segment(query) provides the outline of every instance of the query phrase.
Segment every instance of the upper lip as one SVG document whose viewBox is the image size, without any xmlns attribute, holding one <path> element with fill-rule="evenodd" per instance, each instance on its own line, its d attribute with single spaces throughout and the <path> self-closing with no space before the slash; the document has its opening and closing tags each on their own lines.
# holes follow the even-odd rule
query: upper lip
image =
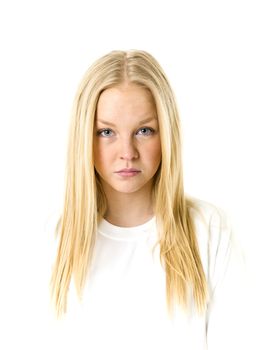
<svg viewBox="0 0 263 350">
<path fill-rule="evenodd" d="M 117 173 L 122 172 L 138 172 L 141 170 L 134 168 L 126 168 L 116 171 Z"/>
</svg>

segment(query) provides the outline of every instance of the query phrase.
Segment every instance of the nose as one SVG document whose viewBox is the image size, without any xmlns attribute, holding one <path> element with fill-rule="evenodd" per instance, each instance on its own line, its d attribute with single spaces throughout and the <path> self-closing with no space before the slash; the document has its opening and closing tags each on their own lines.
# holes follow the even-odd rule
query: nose
<svg viewBox="0 0 263 350">
<path fill-rule="evenodd" d="M 130 160 L 128 161 L 139 158 L 139 154 L 136 146 L 133 140 L 129 138 L 128 139 L 124 139 L 121 141 L 120 148 L 120 158 L 124 160 Z"/>
</svg>

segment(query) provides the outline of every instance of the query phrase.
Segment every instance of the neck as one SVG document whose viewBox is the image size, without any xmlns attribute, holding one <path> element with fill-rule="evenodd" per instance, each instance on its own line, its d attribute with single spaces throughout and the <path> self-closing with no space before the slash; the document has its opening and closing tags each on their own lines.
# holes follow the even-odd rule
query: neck
<svg viewBox="0 0 263 350">
<path fill-rule="evenodd" d="M 146 222 L 152 218 L 154 214 L 153 209 L 153 204 L 151 192 L 150 190 L 137 193 L 119 193 L 113 192 L 110 188 L 105 191 L 106 196 L 108 208 L 105 215 L 105 219 L 114 225 L 122 227 L 131 227 L 140 225 Z"/>
</svg>

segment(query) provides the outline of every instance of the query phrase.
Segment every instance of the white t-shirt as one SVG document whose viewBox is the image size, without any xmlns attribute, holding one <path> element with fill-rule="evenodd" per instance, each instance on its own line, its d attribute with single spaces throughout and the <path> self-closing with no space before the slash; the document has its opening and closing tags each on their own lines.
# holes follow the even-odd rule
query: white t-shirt
<svg viewBox="0 0 263 350">
<path fill-rule="evenodd" d="M 89 277 L 85 289 L 82 302 L 77 298 L 73 283 L 71 284 L 68 297 L 68 311 L 64 320 L 60 322 L 59 330 L 56 334 L 58 343 L 61 349 L 81 349 L 102 350 L 106 349 L 123 350 L 145 350 L 149 349 L 170 350 L 174 349 L 187 350 L 210 350 L 247 349 L 241 336 L 245 330 L 241 314 L 242 307 L 240 278 L 241 274 L 235 255 L 234 245 L 230 225 L 224 212 L 205 202 L 198 201 L 203 217 L 194 214 L 198 242 L 202 262 L 209 286 L 211 297 L 206 313 L 202 315 L 198 314 L 193 304 L 188 314 L 178 306 L 175 311 L 173 320 L 168 317 L 166 303 L 165 272 L 160 262 L 158 245 L 153 253 L 152 249 L 158 238 L 155 216 L 145 224 L 134 227 L 124 228 L 115 226 L 103 219 L 100 223 L 98 229 L 93 261 Z"/>
</svg>

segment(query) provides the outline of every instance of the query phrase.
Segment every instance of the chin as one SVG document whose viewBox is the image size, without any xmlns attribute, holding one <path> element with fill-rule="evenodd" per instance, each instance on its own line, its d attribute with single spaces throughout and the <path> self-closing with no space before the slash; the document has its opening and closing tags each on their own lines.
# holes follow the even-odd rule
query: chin
<svg viewBox="0 0 263 350">
<path fill-rule="evenodd" d="M 137 192 L 147 191 L 149 187 L 145 185 L 139 186 L 129 186 L 125 185 L 127 186 L 119 186 L 113 187 L 113 190 L 119 193 L 128 194 L 139 193 Z"/>
<path fill-rule="evenodd" d="M 139 192 L 141 189 L 142 188 L 131 188 L 125 189 L 121 188 L 123 189 L 114 189 L 115 192 L 126 194 L 130 194 Z"/>
</svg>

